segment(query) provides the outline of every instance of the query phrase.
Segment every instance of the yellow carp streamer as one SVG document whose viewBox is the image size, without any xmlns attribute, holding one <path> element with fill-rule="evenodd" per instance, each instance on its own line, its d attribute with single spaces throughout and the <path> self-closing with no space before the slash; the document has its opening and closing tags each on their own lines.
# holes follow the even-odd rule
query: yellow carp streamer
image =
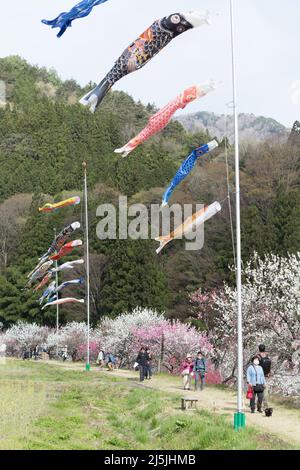
<svg viewBox="0 0 300 470">
<path fill-rule="evenodd" d="M 60 209 L 65 207 L 78 205 L 81 202 L 80 197 L 78 197 L 76 196 L 60 202 L 52 204 L 50 203 L 45 204 L 42 208 L 39 208 L 39 212 L 43 212 L 47 213 L 48 212 L 52 212 Z"/>
</svg>

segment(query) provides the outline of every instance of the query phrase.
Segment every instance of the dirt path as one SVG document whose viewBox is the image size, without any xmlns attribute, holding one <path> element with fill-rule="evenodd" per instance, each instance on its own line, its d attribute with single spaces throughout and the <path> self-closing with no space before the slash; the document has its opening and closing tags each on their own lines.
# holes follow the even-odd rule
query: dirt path
<svg viewBox="0 0 300 470">
<path fill-rule="evenodd" d="M 198 406 L 212 412 L 228 415 L 228 419 L 233 420 L 233 415 L 236 409 L 236 393 L 230 390 L 222 390 L 212 387 L 207 388 L 201 392 L 183 391 L 180 378 L 164 376 L 154 376 L 151 381 L 146 381 L 139 385 L 138 373 L 126 370 L 118 370 L 111 372 L 102 369 L 99 374 L 104 374 L 109 376 L 113 376 L 124 379 L 124 383 L 132 384 L 133 382 L 137 385 L 144 387 L 167 392 L 179 394 L 181 396 L 197 396 L 199 399 Z M 245 405 L 246 417 L 246 423 L 254 427 L 258 427 L 263 432 L 270 433 L 300 449 L 300 410 L 294 409 L 289 409 L 279 405 L 274 406 L 274 415 L 270 419 L 259 413 L 251 414 L 246 401 Z M 60 363 L 55 364 L 70 370 L 83 370 L 82 364 Z"/>
<path fill-rule="evenodd" d="M 199 408 L 203 408 L 216 413 L 224 414 L 228 414 L 228 417 L 232 422 L 234 413 L 236 409 L 236 394 L 230 390 L 222 390 L 212 387 L 207 388 L 200 392 L 184 391 L 182 390 L 180 378 L 176 379 L 162 376 L 156 377 L 154 376 L 151 381 L 144 381 L 143 386 L 162 391 L 179 394 L 182 396 L 197 396 L 199 399 Z M 246 402 L 245 406 L 246 414 L 246 423 L 254 427 L 258 427 L 264 432 L 270 433 L 285 441 L 297 446 L 300 450 L 300 410 L 294 409 L 288 409 L 278 405 L 274 409 L 274 413 L 272 417 L 268 418 L 263 414 L 251 414 Z M 122 370 L 118 370 L 113 372 L 104 372 L 102 373 L 113 375 L 126 379 L 131 382 L 132 380 L 138 381 L 137 373 Z"/>
</svg>

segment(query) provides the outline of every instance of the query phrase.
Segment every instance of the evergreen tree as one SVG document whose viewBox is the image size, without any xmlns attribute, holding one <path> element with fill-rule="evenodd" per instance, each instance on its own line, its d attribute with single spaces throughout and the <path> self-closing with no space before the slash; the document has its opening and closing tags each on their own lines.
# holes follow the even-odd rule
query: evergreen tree
<svg viewBox="0 0 300 470">
<path fill-rule="evenodd" d="M 133 310 L 136 306 L 144 307 L 148 306 L 159 311 L 164 311 L 167 299 L 167 289 L 165 276 L 157 261 L 152 242 L 141 240 L 136 241 L 130 240 L 122 241 L 118 240 L 113 243 L 113 249 L 110 260 L 101 291 L 101 315 L 108 314 L 115 316 L 123 312 Z"/>
</svg>

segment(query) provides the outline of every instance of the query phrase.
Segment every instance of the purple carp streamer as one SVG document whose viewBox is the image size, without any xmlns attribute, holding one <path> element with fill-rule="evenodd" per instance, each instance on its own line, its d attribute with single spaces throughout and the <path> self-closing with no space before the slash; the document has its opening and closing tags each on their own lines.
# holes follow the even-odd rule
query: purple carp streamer
<svg viewBox="0 0 300 470">
<path fill-rule="evenodd" d="M 197 12 L 175 13 L 155 21 L 151 26 L 126 48 L 122 55 L 118 58 L 113 67 L 99 85 L 83 97 L 79 102 L 89 108 L 91 112 L 95 111 L 114 84 L 125 76 L 142 68 L 176 37 L 191 29 L 205 24 L 209 24 L 209 12 L 206 10 Z"/>
<path fill-rule="evenodd" d="M 88 16 L 91 12 L 94 7 L 101 4 L 106 2 L 108 0 L 84 0 L 74 6 L 69 12 L 63 12 L 57 17 L 53 20 L 47 20 L 43 19 L 42 22 L 44 24 L 52 27 L 53 28 L 60 28 L 60 30 L 56 37 L 60 38 L 64 34 L 68 27 L 72 27 L 72 21 Z"/>
</svg>

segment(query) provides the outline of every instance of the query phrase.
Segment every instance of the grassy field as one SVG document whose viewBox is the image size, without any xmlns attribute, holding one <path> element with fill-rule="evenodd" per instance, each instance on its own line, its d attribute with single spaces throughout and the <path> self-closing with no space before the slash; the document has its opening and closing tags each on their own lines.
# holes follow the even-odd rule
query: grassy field
<svg viewBox="0 0 300 470">
<path fill-rule="evenodd" d="M 207 449 L 289 449 L 288 444 L 250 428 L 238 434 L 234 431 L 225 416 L 221 416 L 201 410 L 184 412 L 179 409 L 181 396 L 142 388 L 134 381 L 126 381 L 94 371 L 90 372 L 65 370 L 55 365 L 12 360 L 0 366 L 0 449 L 164 449 L 184 450 Z"/>
</svg>

